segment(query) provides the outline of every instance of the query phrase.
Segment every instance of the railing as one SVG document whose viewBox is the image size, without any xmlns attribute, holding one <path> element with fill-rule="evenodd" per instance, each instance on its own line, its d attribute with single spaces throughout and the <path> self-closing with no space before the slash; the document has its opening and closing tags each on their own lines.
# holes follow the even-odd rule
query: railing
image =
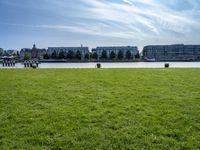
<svg viewBox="0 0 200 150">
<path fill-rule="evenodd" d="M 14 60 L 9 61 L 5 60 L 7 61 L 3 60 L 2 65 L 4 67 L 14 67 L 16 63 Z"/>
<path fill-rule="evenodd" d="M 38 68 L 39 65 L 39 61 L 37 60 L 31 60 L 27 61 L 24 61 L 24 67 L 27 68 Z"/>
</svg>

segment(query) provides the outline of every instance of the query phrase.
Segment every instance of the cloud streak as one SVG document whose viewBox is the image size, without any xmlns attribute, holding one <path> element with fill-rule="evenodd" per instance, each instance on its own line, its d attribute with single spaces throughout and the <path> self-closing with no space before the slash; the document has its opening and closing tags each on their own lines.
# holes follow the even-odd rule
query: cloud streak
<svg viewBox="0 0 200 150">
<path fill-rule="evenodd" d="M 194 14 L 188 15 L 188 11 L 186 12 L 178 12 L 155 1 L 151 0 L 139 0 L 141 1 L 136 0 L 132 0 L 124 1 L 128 4 L 110 2 L 106 1 L 94 0 L 95 1 L 81 0 L 85 3 L 89 4 L 90 6 L 87 10 L 88 14 L 89 18 L 100 20 L 114 21 L 114 22 L 123 24 L 125 26 L 123 27 L 132 26 L 139 28 L 136 30 L 141 30 L 141 28 L 145 28 L 145 33 L 150 34 L 162 34 L 163 31 L 168 32 L 175 32 L 178 34 L 183 34 L 186 32 L 190 31 L 193 27 L 197 27 L 198 25 L 198 20 L 194 20 L 194 19 L 192 15 Z"/>
<path fill-rule="evenodd" d="M 41 12 L 40 20 L 35 22 L 41 22 L 39 23 L 32 22 L 26 23 L 25 21 L 21 23 L 5 22 L 0 23 L 14 26 L 30 28 L 37 28 L 62 31 L 90 36 L 106 37 L 109 40 L 114 43 L 113 39 L 131 40 L 141 44 L 161 42 L 171 43 L 197 41 L 195 38 L 199 37 L 200 31 L 199 20 L 200 22 L 200 2 L 197 0 L 167 0 L 169 1 L 152 0 L 78 0 L 71 1 L 65 0 L 52 1 L 44 0 L 40 0 L 40 6 L 37 7 L 37 11 Z M 6 4 L 21 9 L 26 9 L 25 4 L 18 4 L 12 0 L 7 0 L 9 1 L 1 0 Z M 48 11 L 51 15 L 55 16 L 48 19 L 44 16 L 44 11 Z M 33 4 L 33 10 L 37 6 Z M 55 18 L 59 16 L 59 20 Z"/>
</svg>

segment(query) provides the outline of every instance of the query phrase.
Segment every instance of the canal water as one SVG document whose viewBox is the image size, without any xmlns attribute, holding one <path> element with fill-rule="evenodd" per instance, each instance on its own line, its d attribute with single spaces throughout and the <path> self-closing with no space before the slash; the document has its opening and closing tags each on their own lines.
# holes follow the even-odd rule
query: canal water
<svg viewBox="0 0 200 150">
<path fill-rule="evenodd" d="M 164 68 L 165 63 L 169 63 L 170 64 L 170 68 L 200 68 L 200 62 L 133 62 L 131 63 L 101 63 L 103 69 L 104 68 Z M 39 68 L 95 68 L 97 63 L 41 63 L 40 65 L 39 63 Z M 18 63 L 13 67 L 8 67 L 11 68 L 24 68 L 24 65 L 20 63 Z M 0 65 L 0 68 L 5 68 L 7 67 L 3 67 L 1 63 Z"/>
</svg>

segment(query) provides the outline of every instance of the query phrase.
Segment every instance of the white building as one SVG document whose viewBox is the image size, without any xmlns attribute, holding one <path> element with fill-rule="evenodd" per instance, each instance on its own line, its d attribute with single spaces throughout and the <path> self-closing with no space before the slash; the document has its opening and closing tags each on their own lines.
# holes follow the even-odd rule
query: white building
<svg viewBox="0 0 200 150">
<path fill-rule="evenodd" d="M 107 53 L 107 57 L 110 58 L 111 54 L 112 53 L 114 52 L 116 58 L 116 60 L 120 51 L 123 55 L 123 59 L 126 59 L 126 55 L 128 51 L 129 52 L 131 53 L 131 58 L 134 59 L 135 59 L 135 57 L 139 52 L 137 47 L 135 46 L 114 46 L 110 47 L 98 47 L 92 50 L 93 55 L 95 53 L 97 53 L 98 57 L 98 60 L 101 59 L 102 55 L 104 51 Z"/>
<path fill-rule="evenodd" d="M 1 57 L 4 53 L 4 51 L 1 47 L 0 49 L 0 55 Z"/>
<path fill-rule="evenodd" d="M 65 57 L 67 55 L 69 51 L 72 51 L 74 54 L 75 56 L 79 50 L 80 54 L 81 52 L 81 60 L 85 60 L 86 53 L 87 54 L 89 54 L 89 48 L 87 47 L 49 47 L 47 51 L 47 53 L 50 57 L 52 54 L 52 53 L 56 52 L 57 55 L 59 55 L 59 53 L 64 52 Z"/>
<path fill-rule="evenodd" d="M 147 60 L 162 61 L 199 61 L 200 59 L 200 45 L 190 45 L 177 44 L 173 45 L 153 45 L 145 46 L 143 50 L 143 59 L 149 61 Z"/>
<path fill-rule="evenodd" d="M 17 55 L 17 52 L 19 51 L 15 50 L 6 50 L 5 52 L 6 54 L 11 56 L 16 55 Z"/>
</svg>

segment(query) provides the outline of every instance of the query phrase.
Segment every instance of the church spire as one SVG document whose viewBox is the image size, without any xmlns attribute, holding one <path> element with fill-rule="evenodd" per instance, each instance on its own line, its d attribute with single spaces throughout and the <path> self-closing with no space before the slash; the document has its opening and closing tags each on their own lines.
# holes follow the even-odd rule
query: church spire
<svg viewBox="0 0 200 150">
<path fill-rule="evenodd" d="M 36 45 L 34 41 L 33 49 L 36 49 Z"/>
</svg>

